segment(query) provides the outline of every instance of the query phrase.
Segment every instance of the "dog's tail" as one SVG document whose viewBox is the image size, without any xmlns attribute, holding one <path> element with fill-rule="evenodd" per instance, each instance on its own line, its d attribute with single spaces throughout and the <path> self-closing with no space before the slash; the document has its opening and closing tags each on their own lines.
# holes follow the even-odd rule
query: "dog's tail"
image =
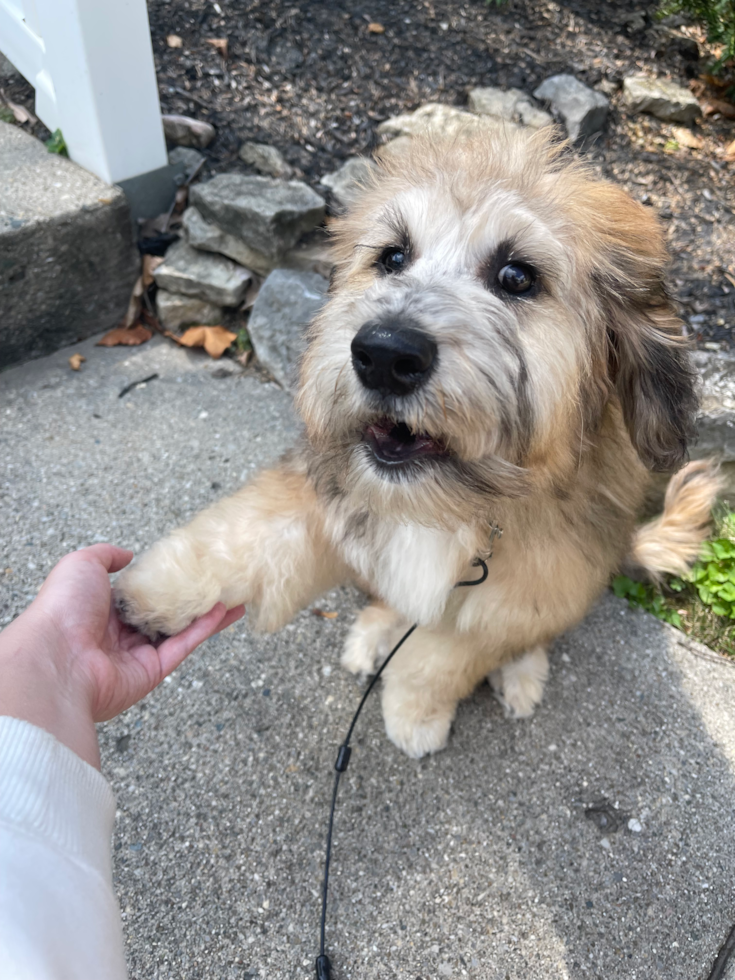
<svg viewBox="0 0 735 980">
<path fill-rule="evenodd" d="M 702 544 L 710 531 L 712 508 L 724 485 L 716 460 L 706 459 L 691 462 L 672 477 L 666 491 L 663 512 L 660 516 L 641 526 L 635 532 L 630 558 L 655 581 L 664 573 L 679 575 L 685 574 L 698 555 Z"/>
</svg>

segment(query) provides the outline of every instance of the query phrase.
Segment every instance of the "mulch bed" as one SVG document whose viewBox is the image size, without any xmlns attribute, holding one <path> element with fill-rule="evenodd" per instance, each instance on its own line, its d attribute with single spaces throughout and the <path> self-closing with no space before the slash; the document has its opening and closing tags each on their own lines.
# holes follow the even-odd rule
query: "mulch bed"
<svg viewBox="0 0 735 980">
<path fill-rule="evenodd" d="M 512 0 L 500 6 L 485 0 L 373 0 L 369 3 L 316 0 L 298 5 L 262 0 L 148 0 L 162 111 L 190 114 L 215 124 L 218 136 L 209 149 L 206 173 L 248 170 L 236 154 L 244 139 L 272 143 L 314 185 L 345 158 L 374 149 L 378 122 L 431 100 L 463 106 L 469 89 L 477 85 L 515 86 L 531 91 L 550 74 L 568 71 L 592 87 L 602 81 L 618 85 L 625 75 L 643 71 L 670 77 L 684 84 L 704 70 L 684 44 L 662 40 L 662 31 L 648 19 L 644 28 L 624 19 L 642 8 L 635 0 L 559 2 Z M 712 116 L 694 128 L 703 145 L 697 150 L 671 147 L 671 127 L 647 116 L 628 116 L 616 93 L 606 131 L 585 152 L 596 169 L 657 210 L 666 225 L 673 260 L 672 286 L 698 343 L 731 348 L 731 328 L 735 328 L 735 164 L 723 163 L 715 151 L 735 138 L 733 122 Z M 16 83 L 7 94 L 29 106 L 25 83 Z M 227 62 L 207 40 L 227 37 L 229 50 Z M 165 39 L 172 33 L 184 39 L 182 48 L 170 48 Z M 383 33 L 371 32 L 369 24 L 383 25 Z"/>
</svg>

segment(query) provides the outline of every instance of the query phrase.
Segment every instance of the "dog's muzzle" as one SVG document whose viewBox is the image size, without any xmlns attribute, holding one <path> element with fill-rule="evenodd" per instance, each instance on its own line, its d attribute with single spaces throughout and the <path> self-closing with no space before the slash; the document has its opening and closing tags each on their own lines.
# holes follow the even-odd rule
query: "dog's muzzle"
<svg viewBox="0 0 735 980">
<path fill-rule="evenodd" d="M 408 395 L 424 383 L 430 375 L 436 361 L 437 345 L 426 333 L 413 327 L 390 322 L 370 321 L 363 325 L 352 341 L 351 350 L 354 369 L 363 386 L 384 395 Z"/>
</svg>

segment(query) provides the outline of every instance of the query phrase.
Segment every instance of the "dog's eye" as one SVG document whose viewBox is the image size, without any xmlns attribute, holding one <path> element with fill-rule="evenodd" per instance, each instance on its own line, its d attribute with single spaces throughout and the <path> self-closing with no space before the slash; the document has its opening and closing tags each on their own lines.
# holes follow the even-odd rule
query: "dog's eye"
<svg viewBox="0 0 735 980">
<path fill-rule="evenodd" d="M 389 274 L 395 274 L 401 272 L 406 266 L 408 257 L 405 251 L 398 247 L 387 247 L 381 254 L 378 260 L 378 266 L 385 272 Z"/>
<path fill-rule="evenodd" d="M 536 275 L 533 268 L 523 263 L 509 263 L 501 268 L 498 274 L 498 282 L 502 289 L 509 293 L 516 295 L 527 293 L 534 285 L 536 281 Z"/>
</svg>

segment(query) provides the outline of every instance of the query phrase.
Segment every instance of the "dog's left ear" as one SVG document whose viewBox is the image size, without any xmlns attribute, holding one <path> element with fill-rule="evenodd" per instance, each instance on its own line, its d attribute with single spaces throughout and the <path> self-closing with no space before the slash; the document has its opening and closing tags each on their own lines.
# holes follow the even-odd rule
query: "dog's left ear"
<svg viewBox="0 0 735 980">
<path fill-rule="evenodd" d="M 651 210 L 637 203 L 623 191 L 611 184 L 595 183 L 586 187 L 586 223 L 593 233 L 591 274 L 606 322 L 609 383 L 617 394 L 630 437 L 640 458 L 650 470 L 675 471 L 688 460 L 688 441 L 693 437 L 697 403 L 695 380 L 678 316 L 666 290 L 664 278 L 668 257 L 661 229 Z"/>
</svg>

